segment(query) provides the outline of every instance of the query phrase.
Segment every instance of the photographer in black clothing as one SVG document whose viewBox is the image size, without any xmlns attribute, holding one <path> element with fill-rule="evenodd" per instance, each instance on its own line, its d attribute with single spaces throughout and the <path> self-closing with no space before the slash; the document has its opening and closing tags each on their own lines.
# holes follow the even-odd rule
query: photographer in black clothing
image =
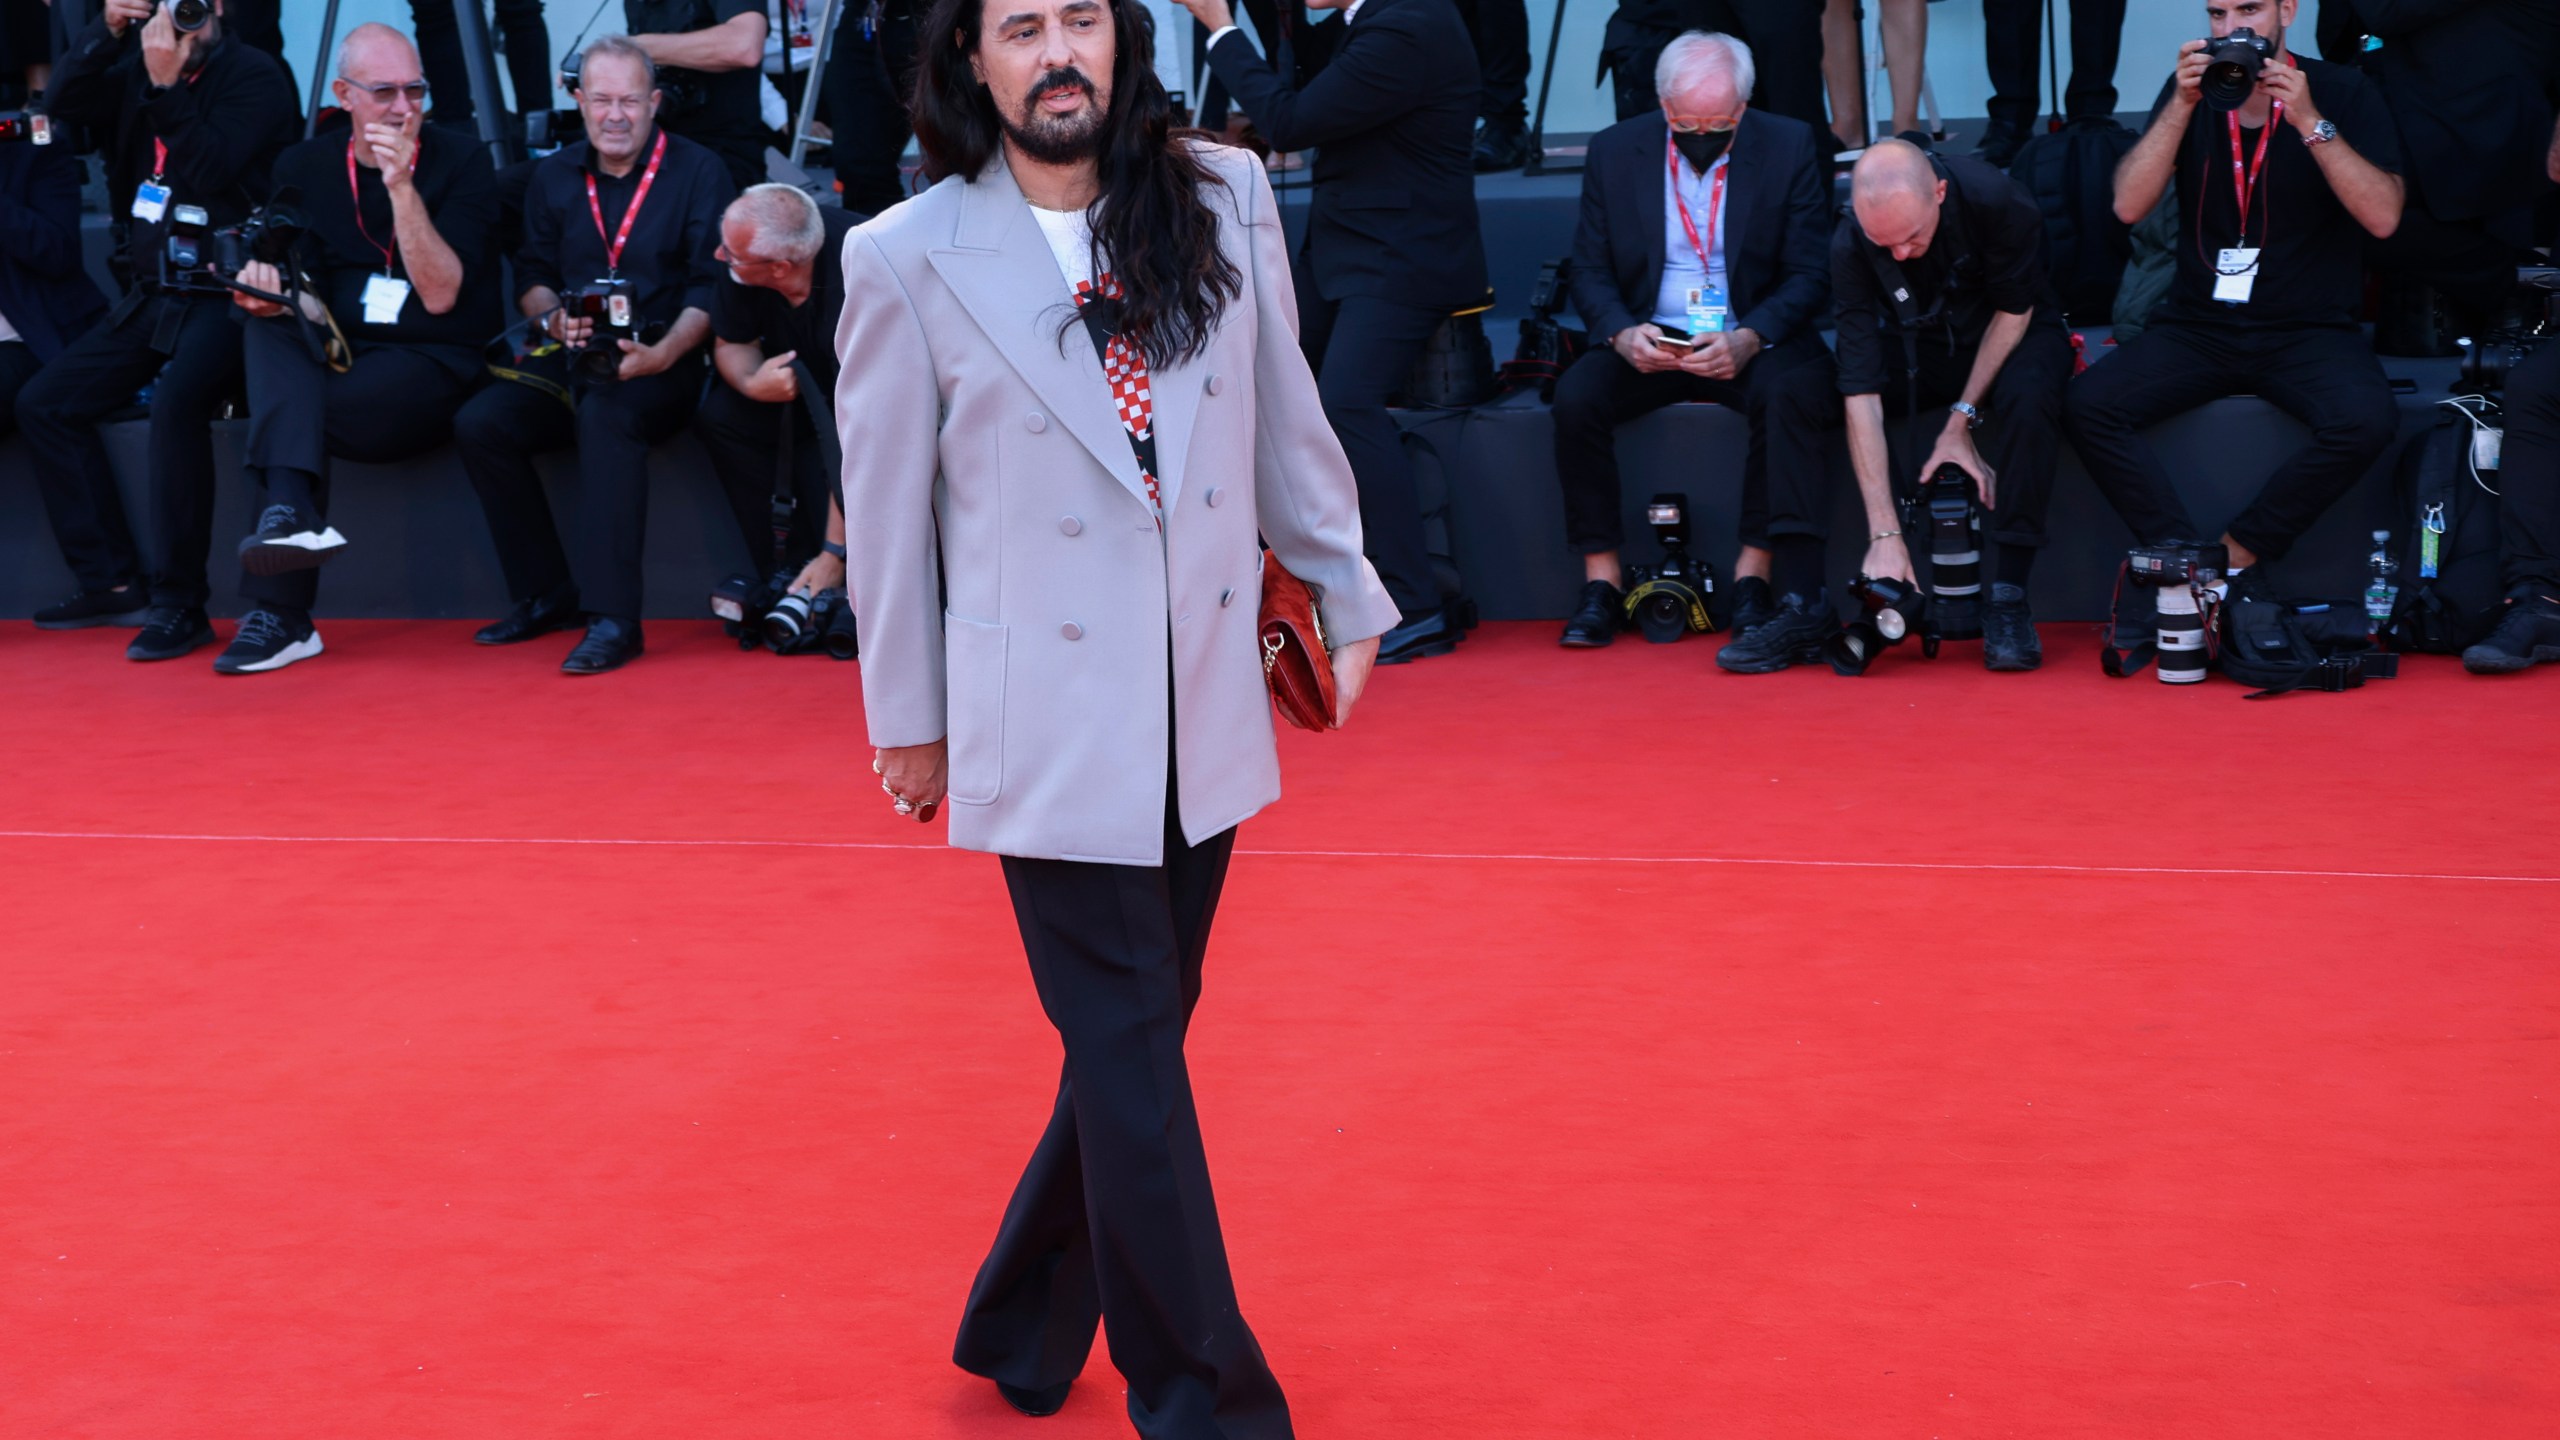
<svg viewBox="0 0 2560 1440">
<path fill-rule="evenodd" d="M 2043 531 L 2059 450 L 2058 414 L 2074 359 L 2042 257 L 2043 221 L 2033 198 L 2001 172 L 1970 158 L 1934 156 L 1907 142 L 1891 139 L 1874 145 L 1852 173 L 1852 214 L 1839 222 L 1830 247 L 1838 378 L 1809 367 L 1788 375 L 1770 403 L 1769 484 L 1776 617 L 1723 647 L 1717 661 L 1726 670 L 1758 674 L 1814 659 L 1836 623 L 1822 589 L 1831 435 L 1844 427 L 1869 531 L 1861 574 L 1911 583 L 1915 578 L 1889 461 L 1887 419 L 1917 417 L 1926 423 L 1926 449 L 1905 459 L 1920 480 L 1951 464 L 1971 477 L 1993 544 L 1988 606 L 1983 609 L 1984 663 L 1992 671 L 2032 671 L 2042 659 L 2024 589 Z"/>
<path fill-rule="evenodd" d="M 2397 430 L 2389 384 L 2358 325 L 2365 235 L 2388 237 L 2399 222 L 2403 194 L 2395 127 L 2370 84 L 2353 69 L 2289 55 L 2283 40 L 2295 0 L 2215 0 L 2207 8 L 2217 40 L 2251 24 L 2266 26 L 2267 54 L 2239 109 L 2205 108 L 2206 41 L 2188 41 L 2143 136 L 2116 171 L 2115 213 L 2129 224 L 2147 215 L 2174 178 L 2182 235 L 2172 289 L 2146 329 L 2073 382 L 2066 403 L 2066 428 L 2094 480 L 2143 545 L 2203 540 L 2141 432 L 2158 421 L 2228 394 L 2257 394 L 2306 424 L 2313 439 L 2279 466 L 2223 537 L 2234 572 L 2279 556 L 2380 456 Z"/>
<path fill-rule="evenodd" d="M 411 14 L 424 74 L 435 98 L 432 123 L 469 128 L 475 120 L 454 0 L 411 0 Z M 512 89 L 513 108 L 518 113 L 549 108 L 556 75 L 542 0 L 494 0 L 495 32 Z M 459 0 L 459 3 L 487 4 L 489 0 Z"/>
<path fill-rule="evenodd" d="M 761 70 L 769 27 L 764 0 L 623 0 L 629 39 L 658 66 L 658 86 L 664 98 L 659 123 L 668 131 L 710 149 L 727 166 L 733 192 L 766 179 L 768 132 L 761 113 Z"/>
<path fill-rule="evenodd" d="M 836 487 L 822 460 L 820 437 L 792 366 L 796 360 L 818 384 L 813 399 L 830 414 L 839 367 L 833 340 L 844 300 L 841 256 L 845 236 L 862 218 L 840 208 L 822 208 L 796 187 L 768 183 L 745 191 L 722 216 L 720 258 L 726 269 L 716 284 L 711 312 L 715 369 L 723 383 L 709 387 L 694 424 L 730 502 L 754 573 L 769 573 L 777 565 L 801 571 L 802 586 L 813 592 L 843 584 L 843 557 L 820 550 Z M 773 503 L 784 427 L 792 432 L 794 506 L 787 541 L 776 551 Z"/>
<path fill-rule="evenodd" d="M 298 192 L 307 233 L 297 258 L 304 273 L 302 317 L 289 317 L 279 303 L 240 293 L 250 411 L 246 475 L 265 494 L 256 531 L 239 546 L 250 610 L 213 667 L 220 673 L 264 673 L 318 654 L 323 646 L 310 617 L 319 566 L 347 543 L 326 520 L 332 456 L 381 463 L 420 454 L 449 438 L 454 414 L 486 373 L 479 347 L 501 322 L 497 272 L 488 245 L 498 206 L 495 179 L 485 147 L 455 128 L 424 126 L 427 87 L 417 52 L 397 30 L 371 23 L 349 32 L 339 49 L 333 92 L 351 125 L 290 147 L 275 163 L 276 188 Z M 287 287 L 277 268 L 261 262 L 243 267 L 243 284 L 275 295 Z M 333 328 L 350 346 L 343 371 L 323 357 L 321 340 Z"/>
<path fill-rule="evenodd" d="M 658 98 L 649 57 L 627 38 L 608 36 L 583 51 L 579 100 L 588 138 L 541 160 L 531 175 L 524 206 L 525 243 L 515 260 L 519 310 L 560 348 L 529 363 L 527 380 L 489 384 L 464 406 L 455 422 L 456 446 L 490 523 L 514 608 L 474 637 L 482 644 L 516 643 L 580 622 L 582 591 L 588 632 L 562 665 L 567 674 L 594 674 L 616 668 L 641 654 L 642 564 L 649 446 L 683 429 L 700 401 L 720 215 L 734 192 L 716 155 L 655 125 Z M 575 442 L 581 477 L 575 579 L 534 464 L 534 454 Z"/>
<path fill-rule="evenodd" d="M 2493 633 L 2461 655 L 2465 668 L 2475 673 L 2512 673 L 2544 661 L 2560 660 L 2560 342 L 2546 341 L 2507 375 L 2502 399 L 2505 427 L 2499 471 L 2502 576 L 2509 587 L 2508 608 Z"/>
<path fill-rule="evenodd" d="M 77 626 L 134 610 L 137 599 L 125 586 L 142 572 L 96 426 L 150 383 L 150 495 L 154 521 L 148 616 L 127 654 L 138 661 L 177 658 L 214 640 L 204 609 L 215 490 L 209 424 L 240 373 L 241 335 L 227 293 L 210 274 L 182 274 L 167 257 L 173 223 L 217 229 L 238 224 L 266 197 L 273 159 L 299 136 L 300 110 L 286 75 L 272 58 L 225 36 L 219 14 L 192 34 L 175 29 L 170 10 L 146 0 L 108 0 L 104 11 L 63 57 L 53 76 L 52 114 L 104 139 L 112 212 L 125 218 L 126 260 L 136 285 L 99 326 L 72 343 L 20 394 L 19 419 L 56 534 L 84 593 L 37 613 L 40 626 Z"/>
<path fill-rule="evenodd" d="M 846 0 L 821 81 L 831 134 L 830 151 L 845 207 L 859 214 L 877 214 L 905 198 L 900 160 L 913 134 L 907 105 L 914 73 L 919 8 L 915 0 Z"/>
</svg>

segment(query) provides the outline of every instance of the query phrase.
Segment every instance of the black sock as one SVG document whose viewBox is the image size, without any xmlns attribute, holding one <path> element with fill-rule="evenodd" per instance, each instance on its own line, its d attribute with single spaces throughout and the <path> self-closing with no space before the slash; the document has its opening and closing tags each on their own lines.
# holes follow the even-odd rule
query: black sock
<svg viewBox="0 0 2560 1440">
<path fill-rule="evenodd" d="M 297 469 L 286 467 L 270 467 L 264 473 L 268 503 L 290 505 L 306 516 L 318 518 L 318 508 L 313 498 L 316 487 L 316 477 Z"/>
<path fill-rule="evenodd" d="M 2023 589 L 2027 585 L 2038 547 L 2001 543 L 1995 547 L 1998 567 L 1997 582 L 2015 585 Z"/>
<path fill-rule="evenodd" d="M 1771 587 L 1781 596 L 1794 595 L 1809 604 L 1817 599 L 1822 588 L 1825 541 L 1819 536 L 1789 534 L 1772 537 Z"/>
</svg>

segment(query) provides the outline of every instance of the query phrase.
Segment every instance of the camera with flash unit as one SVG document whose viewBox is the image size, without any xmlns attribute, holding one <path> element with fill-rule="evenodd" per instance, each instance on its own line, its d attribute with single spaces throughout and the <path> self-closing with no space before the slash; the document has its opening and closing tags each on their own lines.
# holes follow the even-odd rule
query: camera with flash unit
<svg viewBox="0 0 2560 1440">
<path fill-rule="evenodd" d="M 18 111 L 0 111 L 0 143 L 26 143 L 41 146 L 54 145 L 60 137 L 57 126 L 50 116 L 41 111 L 22 110 Z"/>
<path fill-rule="evenodd" d="M 2236 111 L 2247 103 L 2266 64 L 2273 58 L 2273 42 L 2248 27 L 2239 27 L 2226 36 L 2206 42 L 2207 65 L 2201 78 L 2201 99 L 2208 107 L 2221 112 Z"/>
<path fill-rule="evenodd" d="M 2195 587 L 2209 586 L 2222 578 L 2229 560 L 2222 544 L 2173 542 L 2159 545 L 2137 546 L 2128 552 L 2125 575 L 2129 583 L 2156 587 L 2177 585 Z"/>
<path fill-rule="evenodd" d="M 1884 650 L 1895 647 L 1923 627 L 1928 595 L 1917 586 L 1892 577 L 1858 576 L 1850 588 L 1863 607 L 1863 615 L 1826 640 L 1822 655 L 1838 675 L 1861 676 Z"/>
<path fill-rule="evenodd" d="M 1649 642 L 1666 645 L 1692 632 L 1705 633 L 1715 628 L 1707 604 L 1717 585 L 1712 567 L 1689 553 L 1688 498 L 1684 493 L 1656 493 L 1647 506 L 1647 519 L 1664 554 L 1660 565 L 1630 569 L 1631 586 L 1625 602 L 1627 613 Z"/>
<path fill-rule="evenodd" d="M 562 298 L 562 310 L 567 317 L 590 320 L 593 326 L 584 342 L 570 346 L 573 368 L 590 380 L 610 380 L 618 377 L 622 353 L 617 342 L 624 339 L 647 344 L 649 339 L 638 319 L 634 287 L 629 279 L 616 277 L 593 281 L 575 288 Z"/>
</svg>

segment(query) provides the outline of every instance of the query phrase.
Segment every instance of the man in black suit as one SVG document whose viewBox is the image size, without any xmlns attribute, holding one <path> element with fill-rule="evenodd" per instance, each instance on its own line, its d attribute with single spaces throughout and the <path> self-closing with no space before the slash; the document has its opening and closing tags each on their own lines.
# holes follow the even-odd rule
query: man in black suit
<svg viewBox="0 0 2560 1440">
<path fill-rule="evenodd" d="M 1752 432 L 1744 473 L 1736 629 L 1765 617 L 1771 606 L 1764 432 L 1767 401 L 1777 378 L 1800 366 L 1832 367 L 1814 327 L 1828 296 L 1829 193 L 1813 126 L 1748 109 L 1754 69 L 1750 49 L 1730 36 L 1691 31 L 1668 44 L 1656 67 L 1662 111 L 1621 122 L 1593 137 L 1586 162 L 1572 272 L 1573 300 L 1596 344 L 1557 382 L 1554 400 L 1556 464 L 1564 495 L 1567 543 L 1583 556 L 1587 581 L 1560 643 L 1582 649 L 1609 645 L 1625 621 L 1620 482 L 1613 445 L 1616 426 L 1667 404 L 1706 399 L 1746 411 Z"/>
<path fill-rule="evenodd" d="M 1321 397 L 1358 481 L 1368 553 L 1404 619 L 1384 640 L 1379 663 L 1397 663 L 1453 650 L 1465 632 L 1463 600 L 1443 596 L 1427 552 L 1415 480 L 1386 401 L 1403 385 L 1432 335 L 1452 312 L 1484 301 L 1487 283 L 1470 160 L 1482 86 L 1466 27 L 1449 0 L 1329 0 L 1321 8 L 1344 8 L 1344 20 L 1298 28 L 1299 57 L 1327 56 L 1302 86 L 1277 72 L 1234 25 L 1227 0 L 1182 0 L 1212 36 L 1207 55 L 1214 72 L 1276 151 L 1315 149 L 1313 209 L 1295 273 L 1303 346 L 1317 375 Z"/>
<path fill-rule="evenodd" d="M 67 144 L 0 144 L 0 438 L 15 430 L 18 392 L 73 339 L 93 328 L 108 304 L 82 267 L 80 212 L 84 166 Z M 84 491 L 66 489 L 47 492 L 46 498 L 77 513 L 58 511 L 51 517 L 66 559 L 74 568 L 85 591 L 113 593 L 136 578 L 116 565 L 113 556 L 133 552 L 129 535 L 111 543 L 98 533 L 102 518 L 90 512 Z M 142 598 L 127 588 L 112 614 L 126 623 L 139 623 Z M 122 529 L 121 508 L 113 513 L 113 523 Z M 101 612 L 91 623 L 105 623 L 109 614 Z"/>
<path fill-rule="evenodd" d="M 1616 70 L 1617 112 L 1621 119 L 1637 117 L 1659 103 L 1650 80 L 1661 49 L 1670 37 L 1693 29 L 1735 35 L 1753 48 L 1757 78 L 1751 101 L 1765 111 L 1827 129 L 1828 112 L 1823 80 L 1822 4 L 1814 0 L 1621 0 L 1603 37 L 1603 63 Z"/>
</svg>

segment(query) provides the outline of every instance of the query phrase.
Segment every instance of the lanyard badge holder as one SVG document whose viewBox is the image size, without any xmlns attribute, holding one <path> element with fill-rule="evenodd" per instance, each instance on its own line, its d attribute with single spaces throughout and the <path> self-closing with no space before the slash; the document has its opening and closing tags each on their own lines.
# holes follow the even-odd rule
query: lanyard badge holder
<svg viewBox="0 0 2560 1440">
<path fill-rule="evenodd" d="M 2232 305 L 2245 304 L 2252 298 L 2268 224 L 2262 221 L 2259 246 L 2248 245 L 2248 229 L 2252 202 L 2267 194 L 2261 187 L 2270 143 L 2282 120 L 2283 104 L 2278 100 L 2271 105 L 2270 114 L 2251 158 L 2244 168 L 2240 125 L 2236 113 L 2227 116 L 2232 170 L 2237 211 L 2237 245 L 2217 252 L 2212 299 Z M 2271 196 L 2267 197 L 2267 209 L 2271 214 Z"/>
<path fill-rule="evenodd" d="M 353 211 L 358 232 L 368 245 L 382 253 L 385 265 L 380 273 L 368 277 L 361 296 L 364 324 L 374 326 L 395 325 L 413 287 L 409 281 L 398 276 L 396 252 L 398 241 L 396 231 L 387 243 L 375 240 L 366 226 L 362 214 L 355 143 L 351 140 L 347 152 L 347 170 Z M 408 166 L 414 176 L 418 157 L 414 150 Z"/>
<path fill-rule="evenodd" d="M 1675 143 L 1665 140 L 1673 200 L 1687 238 L 1698 258 L 1705 284 L 1685 289 L 1684 300 L 1689 333 L 1694 341 L 1726 332 L 1730 327 L 1730 307 L 1727 291 L 1713 280 L 1716 231 L 1722 212 L 1727 170 L 1724 160 L 1714 165 L 1704 240 L 1687 206 L 1679 182 L 1679 159 Z"/>
</svg>

